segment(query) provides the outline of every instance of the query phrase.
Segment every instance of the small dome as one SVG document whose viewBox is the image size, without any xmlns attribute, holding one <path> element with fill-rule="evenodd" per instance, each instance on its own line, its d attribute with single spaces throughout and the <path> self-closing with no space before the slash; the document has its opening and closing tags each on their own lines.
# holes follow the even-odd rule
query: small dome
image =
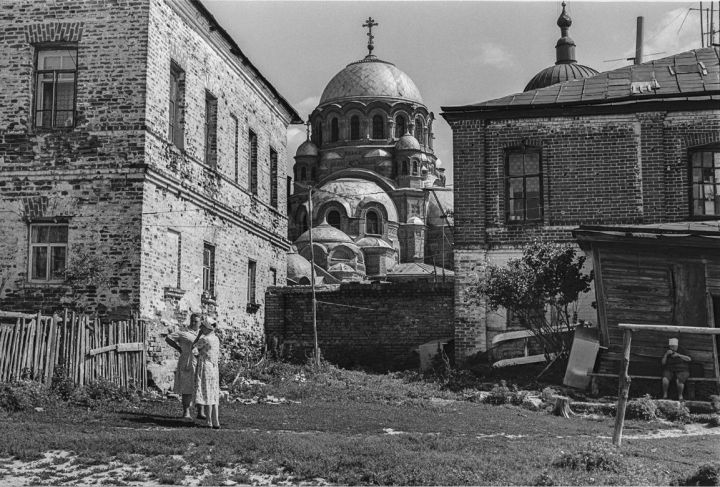
<svg viewBox="0 0 720 487">
<path fill-rule="evenodd" d="M 423 103 L 419 90 L 410 77 L 392 64 L 378 59 L 372 56 L 348 65 L 331 79 L 322 94 L 319 105 L 337 101 L 349 100 L 386 98 L 406 100 L 422 104 Z"/>
<path fill-rule="evenodd" d="M 577 63 L 567 63 L 563 64 L 557 64 L 544 69 L 535 75 L 526 86 L 524 90 L 525 92 L 550 86 L 562 82 L 577 79 L 589 78 L 600 73 L 594 69 Z"/>
<path fill-rule="evenodd" d="M 330 151 L 331 152 L 326 152 L 322 154 L 322 160 L 331 160 L 342 159 L 342 158 L 338 153 Z"/>
<path fill-rule="evenodd" d="M 326 222 L 325 222 L 312 228 L 313 236 L 313 243 L 353 243 L 352 239 L 346 234 L 340 230 L 330 225 Z M 295 243 L 295 244 L 300 243 L 309 242 L 309 230 L 299 236 Z"/>
<path fill-rule="evenodd" d="M 306 259 L 296 252 L 295 247 L 292 247 L 290 252 L 287 255 L 287 279 L 297 283 L 301 282 L 303 277 L 309 279 L 311 278 L 311 263 Z"/>
<path fill-rule="evenodd" d="M 420 151 L 420 145 L 416 138 L 409 134 L 405 134 L 398 140 L 395 146 L 396 150 L 415 150 Z"/>
<path fill-rule="evenodd" d="M 392 246 L 384 240 L 380 238 L 367 236 L 360 239 L 356 242 L 356 245 L 361 248 L 384 248 L 394 250 Z"/>
<path fill-rule="evenodd" d="M 408 224 L 419 225 L 424 225 L 424 223 L 419 217 L 415 216 L 411 216 L 408 220 L 407 222 Z"/>
<path fill-rule="evenodd" d="M 296 152 L 296 157 L 311 156 L 318 156 L 318 149 L 316 145 L 309 140 L 304 141 L 298 148 Z"/>
</svg>

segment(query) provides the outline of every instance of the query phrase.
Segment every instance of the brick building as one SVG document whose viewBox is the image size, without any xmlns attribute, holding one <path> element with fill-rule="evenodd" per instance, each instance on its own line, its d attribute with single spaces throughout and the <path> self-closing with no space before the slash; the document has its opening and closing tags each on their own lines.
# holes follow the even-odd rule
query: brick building
<svg viewBox="0 0 720 487">
<path fill-rule="evenodd" d="M 19 0 L 0 5 L 0 219 L 0 278 L 6 284 L 0 295 L 0 309 L 53 310 L 69 302 L 110 317 L 136 312 L 153 324 L 151 342 L 170 325 L 184 321 L 190 309 L 215 314 L 223 324 L 262 332 L 264 288 L 285 280 L 287 241 L 286 192 L 286 132 L 289 124 L 301 122 L 297 113 L 258 70 L 198 0 L 39 1 Z M 105 276 L 95 280 L 82 279 L 88 275 Z M 65 278 L 69 275 L 77 277 L 72 286 Z"/>
<path fill-rule="evenodd" d="M 720 93 L 718 49 L 712 47 L 677 54 L 666 58 L 596 74 L 585 72 L 562 79 L 552 79 L 539 87 L 530 85 L 526 92 L 476 104 L 443 108 L 443 115 L 453 129 L 455 168 L 455 325 L 456 353 L 459 359 L 487 349 L 493 335 L 508 329 L 507 316 L 487 312 L 480 303 L 469 301 L 467 290 L 477 278 L 477 268 L 482 262 L 503 263 L 519 254 L 522 245 L 536 238 L 573 243 L 572 230 L 581 225 L 645 224 L 693 219 L 719 219 L 720 196 L 714 171 L 720 171 Z M 591 291 L 580 305 L 579 316 L 597 323 L 597 314 L 590 306 L 596 295 Z M 574 42 L 569 57 L 574 61 Z"/>
</svg>

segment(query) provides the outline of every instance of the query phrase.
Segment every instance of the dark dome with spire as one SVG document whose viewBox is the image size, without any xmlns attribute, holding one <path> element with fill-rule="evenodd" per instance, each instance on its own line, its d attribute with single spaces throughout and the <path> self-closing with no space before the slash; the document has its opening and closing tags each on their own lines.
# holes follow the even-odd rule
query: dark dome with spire
<svg viewBox="0 0 720 487">
<path fill-rule="evenodd" d="M 562 3 L 563 10 L 557 21 L 558 26 L 561 30 L 561 38 L 557 40 L 556 49 L 556 64 L 542 70 L 534 76 L 526 86 L 524 90 L 525 92 L 545 87 L 568 80 L 587 78 L 599 74 L 597 70 L 577 63 L 575 57 L 575 42 L 568 34 L 569 28 L 572 24 L 572 20 L 565 10 L 566 2 Z"/>
</svg>

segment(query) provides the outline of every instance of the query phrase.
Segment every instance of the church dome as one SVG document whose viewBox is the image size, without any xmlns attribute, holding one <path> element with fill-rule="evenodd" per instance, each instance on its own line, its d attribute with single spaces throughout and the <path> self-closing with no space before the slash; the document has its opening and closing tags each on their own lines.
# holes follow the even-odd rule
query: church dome
<svg viewBox="0 0 720 487">
<path fill-rule="evenodd" d="M 324 221 L 323 223 L 312 228 L 313 236 L 313 243 L 348 243 L 353 244 L 353 240 L 348 235 Z M 295 242 L 296 246 L 299 243 L 309 242 L 309 230 L 299 236 Z"/>
<path fill-rule="evenodd" d="M 573 39 L 569 37 L 569 28 L 572 24 L 572 20 L 565 10 L 566 2 L 562 3 L 563 10 L 557 21 L 557 25 L 561 30 L 561 38 L 557 40 L 556 49 L 556 64 L 542 70 L 533 77 L 525 87 L 524 92 L 542 88 L 566 81 L 591 77 L 600 73 L 598 71 L 590 67 L 578 64 L 575 58 L 575 49 L 576 45 Z"/>
<path fill-rule="evenodd" d="M 409 134 L 405 134 L 398 140 L 395 146 L 395 150 L 414 150 L 421 151 L 420 145 L 417 139 L 413 136 Z"/>
<path fill-rule="evenodd" d="M 316 145 L 309 140 L 304 141 L 298 148 L 296 152 L 296 157 L 311 156 L 318 156 L 318 149 Z"/>
<path fill-rule="evenodd" d="M 303 279 L 310 280 L 312 273 L 312 266 L 309 261 L 297 253 L 296 248 L 293 246 L 287 256 L 287 279 L 296 283 L 300 283 Z"/>
<path fill-rule="evenodd" d="M 319 105 L 341 101 L 384 98 L 399 99 L 423 104 L 419 90 L 410 77 L 391 63 L 379 60 L 374 56 L 368 56 L 361 60 L 348 65 L 331 79 L 322 94 Z"/>
<path fill-rule="evenodd" d="M 357 246 L 363 249 L 370 248 L 381 248 L 393 250 L 394 248 L 388 243 L 384 240 L 380 238 L 370 236 L 366 236 L 358 240 L 356 243 Z"/>
</svg>

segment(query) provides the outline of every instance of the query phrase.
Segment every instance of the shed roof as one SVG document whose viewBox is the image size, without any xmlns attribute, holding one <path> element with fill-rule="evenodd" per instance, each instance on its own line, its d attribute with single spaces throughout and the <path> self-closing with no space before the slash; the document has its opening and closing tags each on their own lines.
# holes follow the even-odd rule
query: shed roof
<svg viewBox="0 0 720 487">
<path fill-rule="evenodd" d="M 697 100 L 720 101 L 720 47 L 709 47 L 688 51 L 637 65 L 632 65 L 601 73 L 591 77 L 567 81 L 542 88 L 469 105 L 442 107 L 444 115 L 467 112 L 492 112 L 512 110 L 525 110 L 535 108 L 556 108 L 572 106 L 605 105 L 618 105 L 654 101 L 681 100 Z"/>
<path fill-rule="evenodd" d="M 720 220 L 712 220 L 708 221 L 686 221 L 637 225 L 583 225 L 573 231 L 573 235 L 577 238 L 580 243 L 633 241 L 639 243 L 701 247 L 714 247 L 720 249 L 718 242 L 720 238 Z"/>
</svg>

